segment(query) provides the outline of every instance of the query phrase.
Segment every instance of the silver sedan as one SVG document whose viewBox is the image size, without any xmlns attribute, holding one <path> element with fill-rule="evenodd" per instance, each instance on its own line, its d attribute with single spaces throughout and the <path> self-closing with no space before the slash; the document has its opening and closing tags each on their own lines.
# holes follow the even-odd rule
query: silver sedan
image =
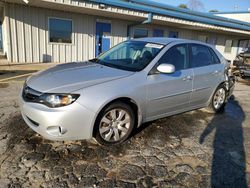
<svg viewBox="0 0 250 188">
<path fill-rule="evenodd" d="M 129 137 L 133 130 L 145 122 L 200 108 L 207 107 L 214 112 L 222 111 L 227 99 L 232 93 L 234 85 L 227 74 L 228 63 L 218 51 L 211 46 L 203 43 L 187 40 L 163 38 L 145 38 L 126 41 L 112 48 L 107 52 L 94 59 L 84 62 L 62 64 L 38 73 L 27 79 L 20 95 L 20 105 L 23 118 L 30 128 L 48 139 L 55 140 L 70 140 L 95 138 L 99 143 L 108 145 L 121 143 Z"/>
</svg>

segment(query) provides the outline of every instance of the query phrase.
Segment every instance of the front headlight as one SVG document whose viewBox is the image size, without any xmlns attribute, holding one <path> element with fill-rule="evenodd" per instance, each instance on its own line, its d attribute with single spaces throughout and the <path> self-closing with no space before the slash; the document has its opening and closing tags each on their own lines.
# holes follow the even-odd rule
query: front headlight
<svg viewBox="0 0 250 188">
<path fill-rule="evenodd" d="M 60 107 L 69 105 L 73 103 L 78 99 L 80 95 L 78 94 L 45 94 L 47 93 L 43 94 L 38 98 L 40 98 L 40 102 L 52 108 Z"/>
</svg>

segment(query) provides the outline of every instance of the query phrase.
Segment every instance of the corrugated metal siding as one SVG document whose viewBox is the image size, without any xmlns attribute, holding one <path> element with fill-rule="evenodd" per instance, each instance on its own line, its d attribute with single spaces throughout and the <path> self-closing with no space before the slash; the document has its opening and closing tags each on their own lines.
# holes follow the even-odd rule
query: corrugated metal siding
<svg viewBox="0 0 250 188">
<path fill-rule="evenodd" d="M 127 23 L 123 21 L 112 21 L 111 24 L 112 24 L 111 39 L 111 46 L 113 46 L 117 44 L 126 40 L 127 39 L 126 35 L 127 37 Z"/>
<path fill-rule="evenodd" d="M 6 15 L 5 19 L 6 23 L 6 33 L 9 33 L 7 40 L 9 44 L 8 47 L 8 60 L 12 62 L 59 62 L 82 61 L 94 58 L 95 54 L 95 27 L 96 17 L 82 14 L 78 14 L 60 11 L 26 6 L 15 4 L 6 4 Z M 63 44 L 49 43 L 48 36 L 48 18 L 50 17 L 72 19 L 73 23 L 72 44 Z M 112 25 L 111 46 L 115 45 L 120 42 L 126 40 L 127 30 L 127 23 L 114 20 L 111 20 Z"/>
</svg>

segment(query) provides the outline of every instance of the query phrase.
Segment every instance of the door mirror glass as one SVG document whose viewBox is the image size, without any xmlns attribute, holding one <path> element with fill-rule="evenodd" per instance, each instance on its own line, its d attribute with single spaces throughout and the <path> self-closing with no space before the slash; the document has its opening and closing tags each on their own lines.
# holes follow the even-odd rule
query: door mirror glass
<svg viewBox="0 0 250 188">
<path fill-rule="evenodd" d="M 176 72 L 175 71 L 175 66 L 171 64 L 160 64 L 157 68 L 157 69 L 160 73 L 169 74 Z"/>
</svg>

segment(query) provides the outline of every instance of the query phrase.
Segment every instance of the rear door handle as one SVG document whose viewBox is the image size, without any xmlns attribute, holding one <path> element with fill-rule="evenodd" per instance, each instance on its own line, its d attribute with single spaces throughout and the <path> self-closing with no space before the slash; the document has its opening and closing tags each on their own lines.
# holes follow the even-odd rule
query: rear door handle
<svg viewBox="0 0 250 188">
<path fill-rule="evenodd" d="M 183 78 L 183 81 L 188 81 L 193 79 L 192 76 L 187 76 Z"/>
</svg>

